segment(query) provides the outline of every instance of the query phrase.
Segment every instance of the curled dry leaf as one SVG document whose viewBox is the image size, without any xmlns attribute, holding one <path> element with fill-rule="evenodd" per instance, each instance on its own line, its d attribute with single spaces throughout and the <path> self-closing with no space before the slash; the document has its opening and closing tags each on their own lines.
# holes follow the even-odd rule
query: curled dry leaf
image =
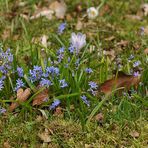
<svg viewBox="0 0 148 148">
<path fill-rule="evenodd" d="M 41 38 L 41 44 L 46 48 L 47 48 L 47 44 L 48 36 L 47 35 L 43 35 Z"/>
<path fill-rule="evenodd" d="M 58 107 L 55 109 L 54 116 L 63 117 L 64 115 L 61 107 Z"/>
<path fill-rule="evenodd" d="M 48 129 L 44 129 L 46 130 L 42 133 L 39 133 L 38 135 L 40 138 L 44 143 L 48 143 L 52 141 L 51 140 Z"/>
<path fill-rule="evenodd" d="M 141 8 L 143 12 L 144 16 L 148 16 L 148 3 L 144 3 L 146 4 L 142 4 L 141 7 Z"/>
<path fill-rule="evenodd" d="M 96 115 L 95 118 L 96 121 L 101 122 L 103 121 L 104 117 L 102 113 L 100 113 Z"/>
<path fill-rule="evenodd" d="M 133 131 L 129 133 L 131 134 L 130 135 L 134 138 L 138 138 L 140 135 L 137 131 Z"/>
<path fill-rule="evenodd" d="M 15 102 L 11 104 L 9 109 L 11 112 L 15 110 L 19 105 L 19 103 L 25 102 L 31 94 L 31 92 L 30 88 L 28 88 L 24 90 L 21 88 L 17 91 L 17 102 Z"/>
<path fill-rule="evenodd" d="M 11 148 L 11 146 L 9 142 L 10 141 L 7 141 L 3 143 L 3 148 Z"/>
<path fill-rule="evenodd" d="M 76 30 L 78 30 L 78 31 L 82 29 L 83 28 L 83 24 L 81 20 L 79 18 L 76 25 Z"/>
<path fill-rule="evenodd" d="M 148 49 L 147 47 L 144 51 L 145 54 L 148 54 Z"/>
<path fill-rule="evenodd" d="M 115 45 L 125 47 L 129 44 L 129 41 L 126 40 L 122 40 Z"/>
<path fill-rule="evenodd" d="M 55 12 L 55 16 L 59 19 L 64 19 L 65 14 L 66 14 L 67 7 L 64 1 L 61 0 L 59 3 L 59 1 L 55 1 L 50 4 L 49 9 L 50 9 Z"/>
<path fill-rule="evenodd" d="M 46 102 L 49 97 L 48 93 L 48 89 L 46 89 L 44 90 L 35 97 L 32 104 L 33 106 L 37 105 L 37 106 L 42 104 L 42 103 Z"/>
<path fill-rule="evenodd" d="M 37 19 L 37 18 L 45 16 L 47 19 L 51 20 L 52 18 L 52 14 L 53 16 L 54 11 L 47 8 L 43 8 L 45 9 L 38 9 L 33 16 L 30 17 L 30 20 Z"/>
<path fill-rule="evenodd" d="M 103 51 L 104 55 L 109 56 L 110 60 L 113 61 L 115 59 L 116 55 L 114 50 L 106 51 L 105 50 Z"/>
<path fill-rule="evenodd" d="M 131 86 L 134 86 L 136 89 L 140 81 L 140 77 L 138 75 L 137 77 L 130 75 L 125 74 L 121 72 L 120 72 L 117 77 L 117 78 L 115 77 L 109 80 L 108 80 L 101 85 L 100 87 L 100 91 L 106 94 L 110 94 L 112 91 L 113 90 L 117 89 L 118 88 L 122 88 L 128 90 L 129 90 Z"/>
</svg>

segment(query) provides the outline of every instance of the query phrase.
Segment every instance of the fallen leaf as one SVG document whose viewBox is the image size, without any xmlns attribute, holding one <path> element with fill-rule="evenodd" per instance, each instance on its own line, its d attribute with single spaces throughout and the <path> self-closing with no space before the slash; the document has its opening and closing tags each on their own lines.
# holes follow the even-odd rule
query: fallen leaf
<svg viewBox="0 0 148 148">
<path fill-rule="evenodd" d="M 11 148 L 11 147 L 8 141 L 7 141 L 3 143 L 3 148 Z"/>
<path fill-rule="evenodd" d="M 49 132 L 46 128 L 45 131 L 43 133 L 39 133 L 38 135 L 40 138 L 44 143 L 48 143 L 51 142 L 51 138 L 50 137 Z"/>
<path fill-rule="evenodd" d="M 5 40 L 10 37 L 11 34 L 11 30 L 7 28 L 8 29 L 5 29 L 1 35 L 2 39 Z"/>
<path fill-rule="evenodd" d="M 147 35 L 148 35 L 148 27 L 147 25 L 144 29 L 144 34 Z"/>
<path fill-rule="evenodd" d="M 55 109 L 54 116 L 58 116 L 63 117 L 64 115 L 61 107 L 58 107 Z"/>
<path fill-rule="evenodd" d="M 104 16 L 102 15 L 106 14 L 110 12 L 110 6 L 107 4 L 105 4 L 102 8 L 99 13 L 100 16 Z"/>
<path fill-rule="evenodd" d="M 103 51 L 104 55 L 109 56 L 109 57 L 112 62 L 115 58 L 116 57 L 115 52 L 114 50 L 106 51 L 105 50 Z"/>
<path fill-rule="evenodd" d="M 43 35 L 41 38 L 41 44 L 46 48 L 47 48 L 47 44 L 48 36 L 47 35 Z"/>
<path fill-rule="evenodd" d="M 117 77 L 116 79 L 115 77 L 109 80 L 108 80 L 101 85 L 100 87 L 100 91 L 106 94 L 110 94 L 112 91 L 113 90 L 118 88 L 122 88 L 128 90 L 129 90 L 131 86 L 137 87 L 140 81 L 140 77 L 138 76 L 136 77 L 132 75 L 128 75 L 121 72 L 120 72 Z"/>
<path fill-rule="evenodd" d="M 115 45 L 125 47 L 129 44 L 129 41 L 126 40 L 122 40 Z"/>
<path fill-rule="evenodd" d="M 146 4 L 142 4 L 141 7 L 141 8 L 143 12 L 144 16 L 148 16 L 148 3 L 144 3 Z"/>
<path fill-rule="evenodd" d="M 74 18 L 70 15 L 72 14 L 66 14 L 66 20 L 68 21 L 72 21 L 73 19 Z"/>
<path fill-rule="evenodd" d="M 46 89 L 44 90 L 35 97 L 32 104 L 33 106 L 37 105 L 37 106 L 42 104 L 42 103 L 46 102 L 49 97 L 48 93 L 48 89 Z"/>
<path fill-rule="evenodd" d="M 48 117 L 45 111 L 41 109 L 37 109 L 42 113 L 42 116 L 46 119 L 48 119 Z"/>
<path fill-rule="evenodd" d="M 30 20 L 36 19 L 40 17 L 44 17 L 43 16 L 50 20 L 51 20 L 54 13 L 54 11 L 47 8 L 42 8 L 44 9 L 37 9 L 37 10 L 34 15 L 30 17 Z"/>
<path fill-rule="evenodd" d="M 30 88 L 28 88 L 23 91 L 23 90 L 21 87 L 17 92 L 17 102 L 13 102 L 10 106 L 9 110 L 12 112 L 13 111 L 18 107 L 20 103 L 25 102 L 31 94 L 31 92 Z"/>
<path fill-rule="evenodd" d="M 129 133 L 131 134 L 130 135 L 134 138 L 138 138 L 140 135 L 137 131 L 133 131 Z"/>
<path fill-rule="evenodd" d="M 59 2 L 60 1 L 55 1 L 50 4 L 49 8 L 53 11 L 55 12 L 55 16 L 59 19 L 64 19 L 65 14 L 66 14 L 67 7 L 64 1 L 62 0 Z"/>
<path fill-rule="evenodd" d="M 78 31 L 82 29 L 83 28 L 83 24 L 81 20 L 79 18 L 76 25 L 76 30 L 78 30 Z"/>
<path fill-rule="evenodd" d="M 142 19 L 142 17 L 137 15 L 126 15 L 125 17 L 128 19 L 132 20 L 136 20 L 141 21 Z"/>
<path fill-rule="evenodd" d="M 99 122 L 102 122 L 104 117 L 102 113 L 100 113 L 95 116 L 95 120 Z"/>
<path fill-rule="evenodd" d="M 148 54 L 148 49 L 147 47 L 144 51 L 145 54 Z"/>
<path fill-rule="evenodd" d="M 76 5 L 75 10 L 75 11 L 79 13 L 82 12 L 83 8 L 82 9 L 82 4 L 80 3 Z"/>
</svg>

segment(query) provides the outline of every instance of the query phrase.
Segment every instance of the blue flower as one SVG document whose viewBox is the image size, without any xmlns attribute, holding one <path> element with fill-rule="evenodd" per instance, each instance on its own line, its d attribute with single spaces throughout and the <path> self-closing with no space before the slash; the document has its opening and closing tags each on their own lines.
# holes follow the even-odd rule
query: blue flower
<svg viewBox="0 0 148 148">
<path fill-rule="evenodd" d="M 139 76 L 139 72 L 137 71 L 138 72 L 134 72 L 133 76 L 134 74 L 134 77 L 138 77 Z"/>
<path fill-rule="evenodd" d="M 51 73 L 52 76 L 57 75 L 58 77 L 59 73 L 59 68 L 58 67 L 50 66 L 52 67 L 47 67 L 46 70 L 45 74 L 42 75 L 47 78 L 47 76 L 48 78 Z"/>
<path fill-rule="evenodd" d="M 64 88 L 68 86 L 68 85 L 65 80 L 66 79 L 61 79 L 63 80 L 59 80 L 60 86 L 62 88 Z"/>
<path fill-rule="evenodd" d="M 80 62 L 80 59 L 78 58 L 75 63 L 76 67 L 78 67 Z"/>
<path fill-rule="evenodd" d="M 2 114 L 6 112 L 6 109 L 4 108 L 0 108 L 0 114 Z"/>
<path fill-rule="evenodd" d="M 89 106 L 90 106 L 90 102 L 88 101 L 86 96 L 84 95 L 82 96 L 81 97 L 81 98 L 86 105 Z"/>
<path fill-rule="evenodd" d="M 69 48 L 68 47 L 69 52 L 73 54 L 75 50 L 74 46 L 71 44 Z"/>
<path fill-rule="evenodd" d="M 25 86 L 22 80 L 21 79 L 17 79 L 16 81 L 16 85 L 15 90 L 16 91 L 20 88 L 24 87 Z"/>
<path fill-rule="evenodd" d="M 4 87 L 4 82 L 1 78 L 0 83 L 0 92 Z"/>
<path fill-rule="evenodd" d="M 55 100 L 54 101 L 49 108 L 50 110 L 54 110 L 61 102 L 61 101 L 57 99 Z"/>
<path fill-rule="evenodd" d="M 137 61 L 133 63 L 133 66 L 134 68 L 140 65 L 142 63 L 139 61 Z"/>
<path fill-rule="evenodd" d="M 89 83 L 90 88 L 93 89 L 97 89 L 98 86 L 95 82 L 91 81 Z"/>
<path fill-rule="evenodd" d="M 61 35 L 64 31 L 66 27 L 67 24 L 65 23 L 61 23 L 58 28 L 58 34 L 60 34 Z"/>
<path fill-rule="evenodd" d="M 58 55 L 62 53 L 64 53 L 65 49 L 64 47 L 61 47 L 57 52 Z"/>
<path fill-rule="evenodd" d="M 89 74 L 93 72 L 91 68 L 87 68 L 86 67 L 85 72 Z"/>
<path fill-rule="evenodd" d="M 47 79 L 43 78 L 41 78 L 40 85 L 43 86 L 48 87 L 52 85 L 53 85 L 51 81 Z"/>
<path fill-rule="evenodd" d="M 71 58 L 69 56 L 68 59 L 68 63 L 70 63 Z"/>
<path fill-rule="evenodd" d="M 131 54 L 129 58 L 127 59 L 132 60 L 134 57 L 135 56 Z"/>
<path fill-rule="evenodd" d="M 96 96 L 97 92 L 98 91 L 96 91 L 91 88 L 89 90 L 93 96 Z"/>
<path fill-rule="evenodd" d="M 25 76 L 24 75 L 24 72 L 22 68 L 21 67 L 17 67 L 18 76 L 21 77 Z"/>
<path fill-rule="evenodd" d="M 11 50 L 9 49 L 5 52 L 4 53 L 2 49 L 0 49 L 0 60 L 2 63 L 0 67 L 0 72 L 4 73 L 2 74 L 7 74 L 9 71 L 10 69 L 11 71 L 13 59 L 13 55 L 11 54 Z"/>
<path fill-rule="evenodd" d="M 59 64 L 63 59 L 64 57 L 64 54 L 61 54 L 57 56 Z"/>
<path fill-rule="evenodd" d="M 42 73 L 43 75 L 42 68 L 39 66 L 35 66 L 32 68 L 34 69 L 29 71 L 30 75 L 30 78 L 31 82 L 35 82 L 41 79 Z"/>
</svg>

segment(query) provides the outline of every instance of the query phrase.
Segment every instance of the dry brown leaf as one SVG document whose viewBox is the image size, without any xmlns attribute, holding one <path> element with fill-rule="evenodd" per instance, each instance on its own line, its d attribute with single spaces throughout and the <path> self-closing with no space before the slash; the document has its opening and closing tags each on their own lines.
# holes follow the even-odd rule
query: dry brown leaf
<svg viewBox="0 0 148 148">
<path fill-rule="evenodd" d="M 102 16 L 105 14 L 109 13 L 110 11 L 110 6 L 107 4 L 105 4 L 103 8 L 100 10 L 99 15 Z"/>
<path fill-rule="evenodd" d="M 144 16 L 148 16 L 148 3 L 144 3 L 146 4 L 142 4 L 141 7 L 141 8 L 143 12 Z"/>
<path fill-rule="evenodd" d="M 11 147 L 8 141 L 7 141 L 3 143 L 3 148 L 11 148 Z"/>
<path fill-rule="evenodd" d="M 95 120 L 99 122 L 103 122 L 102 121 L 104 117 L 102 113 L 100 113 L 95 116 Z"/>
<path fill-rule="evenodd" d="M 50 20 L 51 20 L 54 13 L 54 11 L 47 8 L 42 8 L 44 9 L 37 9 L 37 10 L 34 15 L 30 17 L 30 20 L 36 19 L 40 17 L 44 17 L 43 16 Z"/>
<path fill-rule="evenodd" d="M 32 104 L 33 106 L 37 105 L 37 106 L 42 104 L 42 103 L 46 102 L 46 101 L 49 97 L 48 93 L 48 89 L 46 89 L 44 90 L 35 97 Z"/>
<path fill-rule="evenodd" d="M 147 35 L 148 35 L 148 27 L 147 25 L 144 29 L 144 34 Z"/>
<path fill-rule="evenodd" d="M 141 21 L 142 19 L 142 17 L 137 15 L 126 15 L 125 17 L 128 19 L 132 20 L 136 20 Z"/>
<path fill-rule="evenodd" d="M 127 90 L 129 90 L 131 86 L 137 87 L 140 81 L 140 77 L 138 76 L 139 77 L 135 77 L 131 75 L 127 75 L 123 73 L 119 73 L 116 79 L 115 77 L 109 80 L 108 80 L 101 85 L 100 87 L 100 91 L 106 94 L 110 94 L 112 91 L 113 90 L 119 88 L 123 88 Z"/>
<path fill-rule="evenodd" d="M 49 8 L 53 11 L 55 12 L 55 16 L 59 19 L 64 19 L 64 17 L 66 13 L 67 7 L 64 1 L 61 0 L 59 3 L 59 1 L 55 1 L 50 4 Z"/>
<path fill-rule="evenodd" d="M 44 143 L 48 143 L 52 141 L 51 140 L 48 129 L 44 129 L 46 130 L 42 133 L 39 133 L 38 135 L 40 138 Z"/>
<path fill-rule="evenodd" d="M 115 52 L 114 50 L 106 51 L 105 50 L 103 51 L 104 55 L 110 56 L 109 57 L 112 62 L 115 58 L 116 57 Z"/>
<path fill-rule="evenodd" d="M 78 30 L 78 31 L 82 29 L 83 28 L 83 24 L 81 20 L 78 19 L 76 26 L 76 30 Z"/>
<path fill-rule="evenodd" d="M 72 21 L 73 19 L 74 18 L 70 15 L 72 14 L 66 14 L 66 20 L 68 21 Z"/>
<path fill-rule="evenodd" d="M 21 87 L 17 92 L 17 102 L 15 102 L 11 104 L 9 109 L 11 112 L 15 110 L 19 105 L 19 103 L 25 102 L 31 94 L 31 92 L 30 88 L 28 88 L 23 91 L 23 90 Z"/>
<path fill-rule="evenodd" d="M 10 37 L 11 33 L 11 30 L 7 28 L 7 29 L 4 30 L 1 36 L 3 40 L 5 40 Z"/>
<path fill-rule="evenodd" d="M 134 138 L 138 138 L 140 135 L 137 131 L 133 131 L 129 133 L 131 134 L 130 135 Z"/>
<path fill-rule="evenodd" d="M 75 10 L 75 11 L 79 13 L 82 12 L 83 8 L 82 9 L 82 4 L 80 3 L 76 5 Z"/>
<path fill-rule="evenodd" d="M 47 35 L 43 35 L 41 38 L 41 44 L 46 48 L 47 48 L 47 44 L 48 36 Z"/>
<path fill-rule="evenodd" d="M 61 107 L 58 107 L 55 109 L 54 116 L 58 116 L 63 117 L 64 115 Z"/>
<path fill-rule="evenodd" d="M 125 47 L 129 44 L 129 41 L 126 40 L 122 40 L 115 45 Z"/>
<path fill-rule="evenodd" d="M 147 47 L 144 51 L 145 54 L 148 54 L 148 49 Z"/>
</svg>

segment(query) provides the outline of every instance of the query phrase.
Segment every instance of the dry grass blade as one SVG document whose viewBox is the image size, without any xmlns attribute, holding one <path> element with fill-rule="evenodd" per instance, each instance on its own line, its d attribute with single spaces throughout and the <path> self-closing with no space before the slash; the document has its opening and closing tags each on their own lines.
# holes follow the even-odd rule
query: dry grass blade
<svg viewBox="0 0 148 148">
<path fill-rule="evenodd" d="M 108 80 L 105 82 L 100 86 L 100 91 L 106 94 L 110 94 L 111 93 L 113 89 L 122 88 L 127 89 L 125 90 L 129 90 L 131 86 L 137 87 L 140 81 L 140 77 L 136 76 L 138 77 L 131 76 L 133 75 L 127 75 L 122 73 L 118 75 L 116 79 L 115 77 L 109 80 Z"/>
<path fill-rule="evenodd" d="M 15 102 L 11 104 L 9 109 L 11 112 L 15 110 L 19 105 L 19 103 L 25 102 L 31 94 L 31 92 L 30 88 L 28 88 L 23 91 L 23 90 L 21 87 L 17 92 L 17 102 Z"/>
</svg>

